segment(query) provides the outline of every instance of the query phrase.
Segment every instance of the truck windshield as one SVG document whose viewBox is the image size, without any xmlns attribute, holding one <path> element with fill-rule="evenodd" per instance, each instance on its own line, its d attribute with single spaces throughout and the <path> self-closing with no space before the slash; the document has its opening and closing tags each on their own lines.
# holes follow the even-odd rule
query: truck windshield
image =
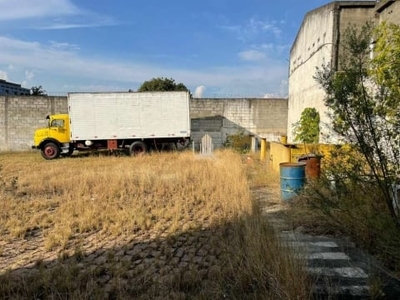
<svg viewBox="0 0 400 300">
<path fill-rule="evenodd" d="M 53 119 L 51 122 L 50 127 L 64 127 L 64 120 L 57 119 Z"/>
</svg>

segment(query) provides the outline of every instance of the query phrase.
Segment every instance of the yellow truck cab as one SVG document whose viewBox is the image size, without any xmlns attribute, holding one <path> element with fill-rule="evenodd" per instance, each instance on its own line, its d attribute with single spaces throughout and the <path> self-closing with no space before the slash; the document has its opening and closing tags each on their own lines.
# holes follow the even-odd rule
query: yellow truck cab
<svg viewBox="0 0 400 300">
<path fill-rule="evenodd" d="M 42 154 L 43 158 L 50 160 L 51 159 L 58 158 L 60 155 L 67 156 L 71 155 L 73 151 L 73 147 L 70 143 L 70 127 L 69 116 L 66 114 L 57 114 L 55 115 L 50 115 L 45 118 L 48 119 L 48 126 L 44 128 L 37 129 L 34 134 L 34 144 L 31 148 L 40 149 Z"/>
</svg>

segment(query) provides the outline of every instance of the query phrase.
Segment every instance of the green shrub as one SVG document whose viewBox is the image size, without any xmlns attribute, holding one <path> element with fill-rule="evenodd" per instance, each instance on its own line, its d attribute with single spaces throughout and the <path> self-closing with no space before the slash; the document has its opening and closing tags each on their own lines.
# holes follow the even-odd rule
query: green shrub
<svg viewBox="0 0 400 300">
<path fill-rule="evenodd" d="M 329 233 L 348 236 L 357 244 L 370 253 L 374 255 L 390 269 L 400 276 L 400 241 L 399 230 L 394 223 L 379 186 L 361 155 L 349 147 L 339 147 L 331 151 L 331 157 L 325 163 L 319 179 L 308 182 L 301 196 L 294 202 L 290 214 L 296 226 L 303 226 L 319 234 Z"/>
<path fill-rule="evenodd" d="M 244 129 L 240 129 L 242 130 L 238 130 L 235 134 L 227 135 L 226 139 L 223 145 L 225 148 L 229 148 L 234 150 L 240 153 L 248 153 L 251 147 L 251 136 L 247 135 Z"/>
</svg>

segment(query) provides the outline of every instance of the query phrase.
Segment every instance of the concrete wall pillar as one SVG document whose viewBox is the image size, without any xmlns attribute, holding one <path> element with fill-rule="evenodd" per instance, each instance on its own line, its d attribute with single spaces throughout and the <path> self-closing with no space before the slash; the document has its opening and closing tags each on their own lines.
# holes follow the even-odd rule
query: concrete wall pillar
<svg viewBox="0 0 400 300">
<path fill-rule="evenodd" d="M 253 136 L 251 136 L 251 152 L 256 152 L 258 147 L 258 142 L 257 137 Z"/>
</svg>

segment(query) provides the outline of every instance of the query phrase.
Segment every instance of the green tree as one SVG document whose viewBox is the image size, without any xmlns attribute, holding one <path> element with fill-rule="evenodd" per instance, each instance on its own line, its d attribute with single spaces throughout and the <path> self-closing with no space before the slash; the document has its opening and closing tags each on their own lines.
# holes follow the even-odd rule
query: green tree
<svg viewBox="0 0 400 300">
<path fill-rule="evenodd" d="M 392 113 L 398 110 L 400 102 L 400 26 L 390 23 L 383 23 L 378 27 L 377 27 L 374 33 L 375 39 L 375 45 L 374 50 L 375 56 L 372 62 L 372 66 L 370 73 L 374 78 L 380 89 L 380 98 L 382 98 L 386 107 L 391 110 Z"/>
<path fill-rule="evenodd" d="M 176 83 L 174 79 L 170 78 L 157 77 L 145 82 L 139 87 L 138 92 L 155 91 L 189 91 L 186 86 L 182 83 Z"/>
<path fill-rule="evenodd" d="M 360 171 L 359 178 L 363 180 L 370 180 L 371 184 L 376 184 L 381 191 L 387 207 L 396 225 L 400 227 L 398 215 L 398 207 L 393 204 L 392 193 L 393 184 L 397 184 L 400 173 L 400 126 L 398 65 L 400 65 L 400 31 L 398 26 L 384 24 L 374 29 L 371 24 L 367 24 L 360 29 L 351 26 L 345 31 L 342 48 L 342 53 L 339 58 L 340 64 L 340 70 L 336 70 L 329 64 L 325 64 L 321 67 L 317 68 L 316 79 L 326 92 L 325 104 L 331 111 L 333 130 L 347 143 L 352 144 L 357 151 L 363 156 L 366 164 Z M 376 41 L 375 58 L 371 60 L 372 40 Z"/>
<path fill-rule="evenodd" d="M 319 137 L 320 129 L 319 125 L 320 121 L 320 117 L 319 113 L 316 109 L 311 107 L 306 107 L 301 114 L 300 120 L 294 124 L 294 131 L 295 141 L 299 141 L 306 144 L 317 144 L 319 141 Z"/>
<path fill-rule="evenodd" d="M 31 95 L 36 96 L 43 96 L 47 95 L 46 92 L 41 85 L 39 86 L 33 86 L 31 89 Z"/>
</svg>

